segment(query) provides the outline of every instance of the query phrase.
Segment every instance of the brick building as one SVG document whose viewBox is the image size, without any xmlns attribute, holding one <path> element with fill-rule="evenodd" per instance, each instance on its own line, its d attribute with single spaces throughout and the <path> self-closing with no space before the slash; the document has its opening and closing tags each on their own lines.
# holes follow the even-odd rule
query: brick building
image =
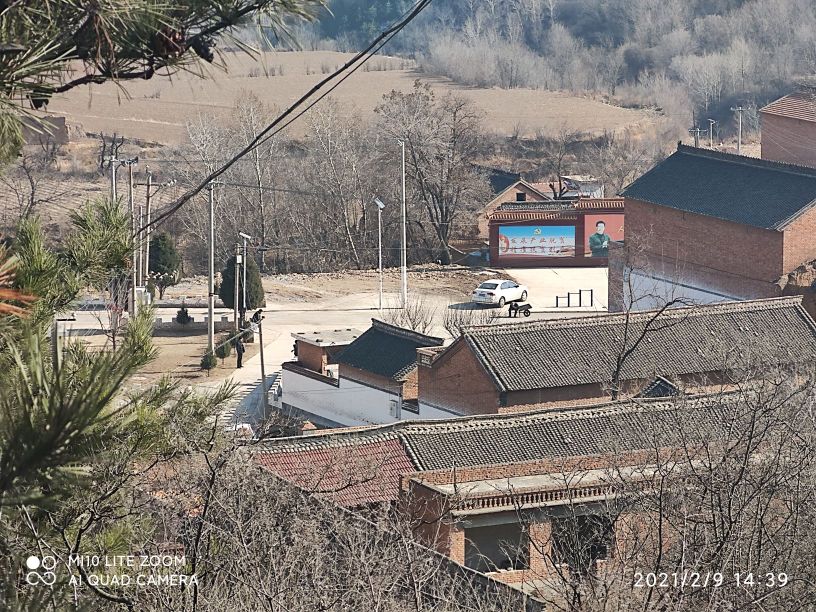
<svg viewBox="0 0 816 612">
<path fill-rule="evenodd" d="M 353 329 L 294 334 L 298 360 L 282 364 L 281 407 L 284 412 L 305 419 L 324 427 L 353 426 L 376 423 L 385 423 L 419 415 L 417 400 L 417 371 L 416 352 L 418 348 L 442 346 L 443 339 L 421 334 L 372 319 L 372 326 L 363 333 Z M 423 418 L 438 418 L 450 415 L 446 412 L 429 409 L 422 413 Z"/>
<path fill-rule="evenodd" d="M 510 202 L 545 202 L 554 200 L 552 194 L 548 194 L 544 186 L 530 183 L 522 179 L 519 179 L 506 187 L 496 195 L 491 201 L 487 203 L 479 214 L 477 220 L 478 234 L 481 239 L 487 240 L 489 235 L 488 226 L 488 221 L 491 214 L 503 204 Z"/>
<path fill-rule="evenodd" d="M 760 109 L 761 125 L 761 159 L 771 160 L 812 167 L 816 167 L 816 96 L 816 90 L 802 90 L 787 95 Z"/>
<path fill-rule="evenodd" d="M 418 350 L 419 412 L 434 409 L 451 411 L 460 414 L 489 414 L 532 405 L 543 406 L 575 402 L 598 401 L 609 396 L 613 378 L 618 378 L 623 395 L 651 394 L 646 391 L 659 376 L 689 392 L 703 390 L 721 380 L 724 373 L 749 363 L 767 366 L 802 363 L 816 358 L 816 324 L 803 307 L 799 297 L 789 297 L 654 311 L 535 321 L 464 328 L 460 337 L 446 349 Z M 619 355 L 629 353 L 615 377 Z"/>
<path fill-rule="evenodd" d="M 555 565 L 563 562 L 570 545 L 564 541 L 566 526 L 592 526 L 581 543 L 591 553 L 583 561 L 598 565 L 613 562 L 628 544 L 634 517 L 617 503 L 621 489 L 610 481 L 612 471 L 632 490 L 649 490 L 659 456 L 666 458 L 666 449 L 683 447 L 686 439 L 677 426 L 677 418 L 692 424 L 705 438 L 725 439 L 735 395 L 727 394 L 683 398 L 682 403 L 660 399 L 601 403 L 588 406 L 505 415 L 478 416 L 432 421 L 406 421 L 382 426 L 346 429 L 268 441 L 252 447 L 254 461 L 270 471 L 318 496 L 351 508 L 389 503 L 408 515 L 424 542 L 455 561 L 511 584 L 524 584 L 534 591 Z"/>
<path fill-rule="evenodd" d="M 610 281 L 609 310 L 619 311 L 631 305 L 635 309 L 658 307 L 668 299 L 683 298 L 694 303 L 708 303 L 725 300 L 762 298 L 781 295 L 780 279 L 804 263 L 816 259 L 816 169 L 679 145 L 677 151 L 632 183 L 624 192 L 627 220 L 626 242 L 610 249 Z"/>
</svg>

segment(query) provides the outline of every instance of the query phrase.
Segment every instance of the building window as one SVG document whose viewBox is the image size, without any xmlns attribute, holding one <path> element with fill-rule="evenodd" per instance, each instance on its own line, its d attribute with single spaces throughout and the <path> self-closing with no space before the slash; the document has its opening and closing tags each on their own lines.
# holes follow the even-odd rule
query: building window
<svg viewBox="0 0 816 612">
<path fill-rule="evenodd" d="M 612 520 L 607 516 L 582 515 L 553 519 L 552 524 L 552 550 L 553 560 L 557 563 L 563 563 L 584 576 L 592 569 L 597 561 L 607 559 L 612 542 L 613 535 Z"/>
<path fill-rule="evenodd" d="M 398 400 L 390 400 L 389 405 L 389 412 L 390 416 L 394 417 L 399 418 L 399 404 Z"/>
<path fill-rule="evenodd" d="M 465 529 L 465 565 L 478 571 L 485 572 L 492 572 L 500 570 L 514 570 L 529 569 L 529 540 L 527 532 L 519 522 L 499 525 L 469 528 Z"/>
<path fill-rule="evenodd" d="M 526 193 L 521 192 L 517 192 L 516 195 L 516 201 L 519 202 L 525 202 L 526 200 Z"/>
</svg>

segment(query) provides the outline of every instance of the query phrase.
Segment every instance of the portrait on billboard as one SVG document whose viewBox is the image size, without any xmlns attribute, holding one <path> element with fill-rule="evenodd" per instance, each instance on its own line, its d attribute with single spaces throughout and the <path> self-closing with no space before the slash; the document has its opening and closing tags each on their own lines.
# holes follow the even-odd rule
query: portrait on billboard
<svg viewBox="0 0 816 612">
<path fill-rule="evenodd" d="M 585 237 L 584 241 L 585 257 L 609 257 L 609 242 L 614 241 L 621 241 L 624 237 L 624 214 L 602 214 L 600 215 L 586 215 L 584 219 L 585 223 Z"/>
<path fill-rule="evenodd" d="M 575 226 L 499 226 L 499 257 L 503 258 L 516 257 L 575 257 Z"/>
</svg>

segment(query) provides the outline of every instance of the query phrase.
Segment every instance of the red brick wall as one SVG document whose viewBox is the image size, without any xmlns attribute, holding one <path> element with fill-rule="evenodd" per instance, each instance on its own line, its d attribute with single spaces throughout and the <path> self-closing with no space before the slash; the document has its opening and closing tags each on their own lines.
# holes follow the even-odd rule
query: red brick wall
<svg viewBox="0 0 816 612">
<path fill-rule="evenodd" d="M 324 369 L 327 362 L 327 356 L 325 351 L 320 347 L 304 342 L 297 340 L 297 358 L 300 365 L 307 368 L 320 373 L 324 373 Z"/>
<path fill-rule="evenodd" d="M 450 520 L 447 500 L 428 488 L 416 482 L 410 482 L 407 493 L 403 490 L 401 500 L 402 507 L 413 526 L 413 531 L 424 544 L 464 565 L 465 554 L 464 530 L 455 526 Z"/>
<path fill-rule="evenodd" d="M 533 390 L 507 392 L 506 397 L 506 405 L 509 406 L 531 404 L 540 404 L 560 402 L 590 398 L 604 399 L 608 396 L 603 390 L 600 384 L 587 384 L 585 385 L 576 385 L 568 387 L 562 387 Z"/>
<path fill-rule="evenodd" d="M 498 392 L 492 380 L 464 342 L 459 341 L 429 367 L 420 365 L 418 369 L 419 401 L 463 414 L 491 414 L 497 412 L 499 404 Z"/>
<path fill-rule="evenodd" d="M 418 368 L 416 368 L 408 375 L 403 383 L 402 392 L 403 393 L 402 397 L 406 400 L 416 400 L 418 397 Z"/>
<path fill-rule="evenodd" d="M 660 277 L 704 288 L 718 289 L 724 293 L 747 297 L 771 297 L 778 293 L 773 283 L 783 274 L 783 234 L 779 232 L 757 228 L 655 205 L 626 197 L 627 236 L 641 240 L 648 245 L 646 249 L 652 273 Z"/>
<path fill-rule="evenodd" d="M 761 157 L 765 159 L 816 167 L 816 149 L 813 145 L 816 140 L 816 122 L 805 121 L 797 119 L 762 113 L 761 118 L 762 126 L 761 149 Z"/>
<path fill-rule="evenodd" d="M 401 383 L 392 380 L 386 377 L 377 375 L 373 373 L 355 368 L 346 364 L 339 364 L 339 377 L 351 380 L 377 388 L 395 393 L 400 395 L 402 387 Z"/>
<path fill-rule="evenodd" d="M 783 267 L 786 274 L 790 272 L 803 263 L 816 259 L 816 209 L 811 209 L 792 222 L 784 231 L 784 258 Z"/>
<path fill-rule="evenodd" d="M 626 252 L 624 244 L 612 242 L 609 247 L 608 270 L 608 293 L 607 298 L 608 312 L 622 312 L 624 309 L 624 292 L 623 288 L 624 278 L 624 270 L 626 263 Z"/>
</svg>

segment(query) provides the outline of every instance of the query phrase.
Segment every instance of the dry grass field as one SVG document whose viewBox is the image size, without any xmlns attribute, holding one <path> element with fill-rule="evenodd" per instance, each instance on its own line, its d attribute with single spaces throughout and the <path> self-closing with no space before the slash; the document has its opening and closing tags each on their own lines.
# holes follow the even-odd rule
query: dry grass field
<svg viewBox="0 0 816 612">
<path fill-rule="evenodd" d="M 112 83 L 80 88 L 51 101 L 48 112 L 65 115 L 86 132 L 116 132 L 130 138 L 165 144 L 177 144 L 185 139 L 185 120 L 198 113 L 229 114 L 241 91 L 251 91 L 270 104 L 282 108 L 296 99 L 327 74 L 348 60 L 351 54 L 317 51 L 313 52 L 268 52 L 255 59 L 243 54 L 225 54 L 226 72 L 205 64 L 200 68 L 213 78 L 204 80 L 191 73 L 155 77 L 151 80 L 128 83 L 125 90 Z M 524 89 L 479 89 L 460 86 L 447 79 L 432 77 L 417 72 L 410 60 L 383 56 L 372 60 L 336 89 L 332 95 L 344 110 L 370 115 L 384 94 L 392 90 L 409 90 L 416 78 L 427 82 L 439 93 L 454 91 L 473 100 L 484 113 L 486 131 L 507 135 L 517 131 L 522 137 L 540 131 L 553 134 L 564 126 L 571 130 L 590 133 L 651 124 L 655 117 L 651 112 L 621 108 L 596 100 L 563 93 Z M 304 127 L 301 120 L 289 128 L 294 136 L 302 134 Z"/>
</svg>

